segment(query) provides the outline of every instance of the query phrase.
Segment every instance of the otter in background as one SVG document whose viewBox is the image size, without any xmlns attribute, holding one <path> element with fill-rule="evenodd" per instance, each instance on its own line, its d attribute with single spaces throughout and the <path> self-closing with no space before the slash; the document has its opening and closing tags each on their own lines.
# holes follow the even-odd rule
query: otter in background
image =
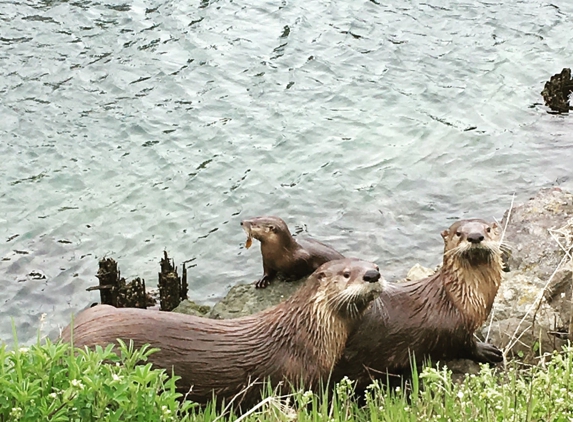
<svg viewBox="0 0 573 422">
<path fill-rule="evenodd" d="M 272 216 L 265 216 L 243 220 L 241 224 L 248 237 L 245 245 L 248 249 L 252 243 L 252 238 L 259 240 L 261 244 L 261 250 L 263 261 L 263 276 L 255 284 L 257 288 L 266 288 L 279 273 L 287 279 L 298 279 L 310 274 L 322 264 L 328 261 L 345 258 L 342 254 L 322 243 L 312 239 L 294 239 L 285 222 L 280 218 Z"/>
</svg>

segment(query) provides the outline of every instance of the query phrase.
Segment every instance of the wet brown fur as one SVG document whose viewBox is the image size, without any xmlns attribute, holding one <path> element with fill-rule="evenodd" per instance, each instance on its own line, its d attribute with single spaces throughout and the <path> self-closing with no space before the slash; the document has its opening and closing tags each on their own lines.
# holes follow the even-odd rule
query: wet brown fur
<svg viewBox="0 0 573 422">
<path fill-rule="evenodd" d="M 324 263 L 332 260 L 345 258 L 344 256 L 325 244 L 312 239 L 294 239 L 288 227 L 284 221 L 278 217 L 268 216 L 244 220 L 240 223 L 248 235 L 260 241 L 263 264 L 263 277 L 255 283 L 258 288 L 265 288 L 279 273 L 288 279 L 297 279 L 309 275 L 317 268 Z"/>
<path fill-rule="evenodd" d="M 325 380 L 342 352 L 349 333 L 363 311 L 382 289 L 381 283 L 365 282 L 366 271 L 379 275 L 377 265 L 364 261 L 347 259 L 327 263 L 311 275 L 308 280 L 291 298 L 276 306 L 254 315 L 228 320 L 216 320 L 174 313 L 128 308 L 118 309 L 103 304 L 84 311 L 74 321 L 73 344 L 80 347 L 85 346 L 106 345 L 120 339 L 126 341 L 133 340 L 136 348 L 146 344 L 160 348 L 159 352 L 152 354 L 149 359 L 156 367 L 163 368 L 181 377 L 176 386 L 184 393 L 190 392 L 187 398 L 200 403 L 207 403 L 214 393 L 218 399 L 230 399 L 238 393 L 251 381 L 270 381 L 274 386 L 281 381 L 312 387 Z M 252 403 L 260 397 L 260 384 L 252 389 L 242 398 L 244 404 Z M 61 338 L 68 343 L 73 335 L 69 326 L 62 333 Z"/>
<path fill-rule="evenodd" d="M 389 283 L 379 298 L 375 300 L 363 316 L 361 324 L 348 340 L 346 349 L 333 374 L 335 380 L 345 375 L 358 381 L 358 385 L 364 387 L 374 378 L 387 379 L 387 375 L 407 375 L 411 369 L 410 356 L 414 355 L 417 363 L 429 358 L 434 362 L 458 358 L 466 358 L 481 362 L 497 362 L 502 359 L 501 352 L 492 345 L 476 341 L 473 334 L 487 319 L 501 281 L 502 263 L 498 227 L 477 219 L 458 221 L 442 233 L 445 245 L 442 268 L 435 274 L 422 280 L 397 284 Z M 478 244 L 468 243 L 468 236 L 475 236 L 480 232 L 485 239 Z"/>
</svg>

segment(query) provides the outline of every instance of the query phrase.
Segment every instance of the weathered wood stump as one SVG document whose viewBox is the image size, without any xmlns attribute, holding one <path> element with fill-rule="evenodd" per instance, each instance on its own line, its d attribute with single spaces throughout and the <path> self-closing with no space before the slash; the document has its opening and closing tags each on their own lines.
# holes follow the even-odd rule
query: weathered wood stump
<svg viewBox="0 0 573 422">
<path fill-rule="evenodd" d="M 148 295 L 146 292 L 145 281 L 139 277 L 126 284 L 125 279 L 121 279 L 123 285 L 120 288 L 117 303 L 117 307 L 129 307 L 146 309 L 150 302 Z M 155 301 L 151 300 L 153 306 L 154 302 Z"/>
<path fill-rule="evenodd" d="M 573 108 L 569 104 L 569 97 L 573 90 L 573 81 L 571 77 L 571 68 L 565 68 L 559 73 L 551 76 L 550 80 L 546 82 L 543 90 L 541 93 L 544 99 L 546 106 L 550 107 L 553 112 L 560 113 L 567 113 Z"/>
<path fill-rule="evenodd" d="M 176 308 L 182 300 L 187 298 L 187 291 L 188 289 L 186 277 L 187 274 L 185 266 L 183 264 L 183 280 L 178 276 L 176 267 L 173 260 L 169 258 L 166 251 L 164 251 L 164 258 L 160 260 L 161 270 L 158 283 L 160 299 L 160 309 L 164 311 L 170 311 Z"/>
<path fill-rule="evenodd" d="M 136 278 L 128 283 L 120 275 L 116 261 L 110 258 L 105 258 L 99 261 L 99 268 L 96 276 L 100 285 L 89 287 L 87 291 L 99 290 L 101 303 L 120 308 L 131 307 L 145 309 L 156 304 L 155 299 L 147 292 L 144 279 Z M 186 266 L 183 262 L 182 271 L 182 278 L 179 277 L 173 260 L 169 258 L 165 250 L 164 255 L 160 262 L 161 270 L 158 283 L 160 300 L 160 309 L 164 311 L 170 311 L 177 307 L 181 301 L 187 299 L 188 290 Z"/>
<path fill-rule="evenodd" d="M 99 290 L 101 303 L 111 305 L 120 308 L 126 307 L 145 308 L 154 304 L 153 299 L 146 293 L 145 282 L 143 279 L 137 278 L 128 283 L 120 275 L 116 261 L 110 258 L 105 258 L 99 261 L 99 268 L 96 276 L 99 281 L 99 285 L 87 288 L 88 291 Z"/>
</svg>

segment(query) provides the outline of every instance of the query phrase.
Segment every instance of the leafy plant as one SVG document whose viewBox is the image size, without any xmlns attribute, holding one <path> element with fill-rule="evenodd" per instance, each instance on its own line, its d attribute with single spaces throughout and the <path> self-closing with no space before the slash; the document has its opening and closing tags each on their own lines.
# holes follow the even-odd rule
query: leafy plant
<svg viewBox="0 0 573 422">
<path fill-rule="evenodd" d="M 164 370 L 152 369 L 150 363 L 142 364 L 156 349 L 145 347 L 137 351 L 132 346 L 119 341 L 119 346 L 97 347 L 93 350 L 74 349 L 67 343 L 53 343 L 48 340 L 43 344 L 36 344 L 28 348 L 16 346 L 12 351 L 5 346 L 0 346 L 0 421 L 165 421 L 186 420 L 189 410 L 196 406 L 190 402 L 179 402 L 180 394 L 176 392 L 175 385 L 176 377 L 169 377 Z"/>
</svg>

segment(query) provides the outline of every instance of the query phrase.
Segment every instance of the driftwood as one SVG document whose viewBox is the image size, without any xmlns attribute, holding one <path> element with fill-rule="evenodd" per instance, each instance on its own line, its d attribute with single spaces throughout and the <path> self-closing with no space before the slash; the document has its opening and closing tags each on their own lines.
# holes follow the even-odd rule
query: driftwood
<svg viewBox="0 0 573 422">
<path fill-rule="evenodd" d="M 153 306 L 156 302 L 146 293 L 145 282 L 143 279 L 137 278 L 128 283 L 120 275 L 116 261 L 110 258 L 105 258 L 99 261 L 99 269 L 96 276 L 99 280 L 99 285 L 87 288 L 88 291 L 99 290 L 102 304 L 108 304 L 118 308 L 129 307 L 140 308 L 144 309 L 148 306 Z"/>
<path fill-rule="evenodd" d="M 544 99 L 546 106 L 550 107 L 553 112 L 560 113 L 567 113 L 573 108 L 569 104 L 569 97 L 573 90 L 573 81 L 571 77 L 571 68 L 564 68 L 561 73 L 551 76 L 550 80 L 546 82 L 543 90 L 541 93 Z"/>
<path fill-rule="evenodd" d="M 99 290 L 101 303 L 111 305 L 118 308 L 145 308 L 156 304 L 155 300 L 146 290 L 144 279 L 136 278 L 128 283 L 120 275 L 116 261 L 110 258 L 105 258 L 99 261 L 99 269 L 96 276 L 99 280 L 99 286 L 88 287 L 87 291 Z M 187 270 L 184 262 L 182 268 L 182 277 L 179 277 L 173 260 L 169 258 L 165 250 L 164 255 L 160 262 L 161 270 L 158 283 L 160 300 L 160 309 L 164 311 L 170 311 L 177 307 L 182 300 L 186 300 L 188 296 Z"/>
<path fill-rule="evenodd" d="M 158 283 L 160 299 L 160 309 L 164 311 L 170 311 L 176 308 L 182 300 L 187 298 L 187 283 L 186 276 L 187 274 L 185 266 L 183 264 L 183 280 L 178 276 L 176 267 L 173 260 L 169 258 L 166 251 L 164 251 L 164 258 L 160 260 L 161 270 Z"/>
</svg>

